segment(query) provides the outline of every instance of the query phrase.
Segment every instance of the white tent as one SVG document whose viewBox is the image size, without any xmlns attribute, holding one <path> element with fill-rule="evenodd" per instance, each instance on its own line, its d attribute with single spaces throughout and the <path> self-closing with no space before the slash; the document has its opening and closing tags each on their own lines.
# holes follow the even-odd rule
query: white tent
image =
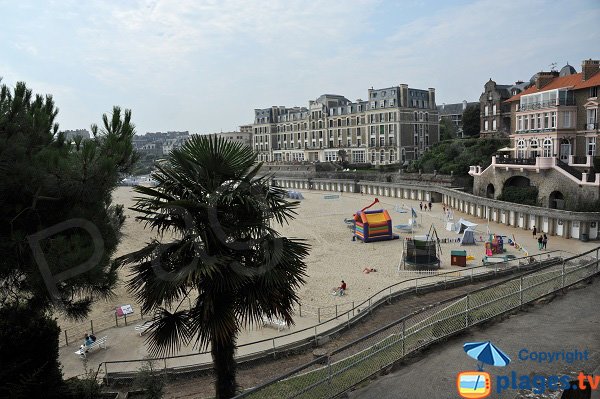
<svg viewBox="0 0 600 399">
<path fill-rule="evenodd" d="M 457 233 L 462 234 L 465 230 L 469 229 L 470 230 L 475 230 L 475 229 L 478 225 L 461 218 L 457 223 L 456 225 L 456 229 Z"/>
</svg>

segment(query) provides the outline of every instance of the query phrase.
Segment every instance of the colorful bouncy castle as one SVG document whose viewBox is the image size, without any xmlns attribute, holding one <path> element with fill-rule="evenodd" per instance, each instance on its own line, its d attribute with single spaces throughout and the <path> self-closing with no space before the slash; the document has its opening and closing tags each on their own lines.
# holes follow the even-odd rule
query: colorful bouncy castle
<svg viewBox="0 0 600 399">
<path fill-rule="evenodd" d="M 377 198 L 375 201 L 370 205 L 357 212 L 354 216 L 354 223 L 355 221 L 354 232 L 355 236 L 359 238 L 364 242 L 368 242 L 390 240 L 399 238 L 399 236 L 392 233 L 392 221 L 387 210 L 366 210 L 379 202 Z"/>
</svg>

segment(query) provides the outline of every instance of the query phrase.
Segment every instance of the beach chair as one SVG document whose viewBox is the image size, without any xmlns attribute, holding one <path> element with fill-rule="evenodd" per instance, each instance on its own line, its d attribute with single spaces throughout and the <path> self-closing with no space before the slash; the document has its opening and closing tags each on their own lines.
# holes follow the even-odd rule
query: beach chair
<svg viewBox="0 0 600 399">
<path fill-rule="evenodd" d="M 262 320 L 263 322 L 263 326 L 265 326 L 275 328 L 279 331 L 284 330 L 282 329 L 288 328 L 289 330 L 289 327 L 285 321 L 275 318 L 270 318 L 266 316 L 264 316 Z"/>
<path fill-rule="evenodd" d="M 141 336 L 149 329 L 152 324 L 152 320 L 151 322 L 150 320 L 143 323 L 144 324 L 136 325 L 135 327 L 135 331 Z"/>
</svg>

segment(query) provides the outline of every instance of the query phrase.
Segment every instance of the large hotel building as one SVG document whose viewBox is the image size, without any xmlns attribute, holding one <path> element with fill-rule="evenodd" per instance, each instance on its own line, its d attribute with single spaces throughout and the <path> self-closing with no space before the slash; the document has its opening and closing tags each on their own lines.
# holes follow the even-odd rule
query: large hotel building
<svg viewBox="0 0 600 399">
<path fill-rule="evenodd" d="M 360 99 L 353 102 L 340 95 L 325 94 L 313 101 L 309 101 L 308 107 L 293 107 L 277 106 L 261 109 L 255 109 L 255 120 L 252 126 L 253 138 L 252 146 L 259 155 L 259 160 L 271 162 L 317 161 L 322 162 L 335 161 L 344 158 L 351 163 L 369 163 L 380 165 L 395 163 L 402 163 L 418 158 L 433 145 L 439 141 L 438 113 L 435 101 L 435 91 L 432 87 L 427 90 L 409 88 L 408 85 L 402 84 L 395 87 L 368 90 L 368 102 Z"/>
</svg>

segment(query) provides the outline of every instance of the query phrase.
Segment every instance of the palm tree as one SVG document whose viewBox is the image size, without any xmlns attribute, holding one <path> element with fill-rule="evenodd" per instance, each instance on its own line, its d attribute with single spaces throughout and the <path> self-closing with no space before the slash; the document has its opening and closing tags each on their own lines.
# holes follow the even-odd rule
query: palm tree
<svg viewBox="0 0 600 399">
<path fill-rule="evenodd" d="M 296 291 L 304 282 L 306 266 L 304 262 L 309 248 L 305 242 L 281 237 L 271 225 L 271 221 L 283 224 L 294 218 L 297 202 L 286 201 L 282 188 L 270 187 L 266 177 L 256 177 L 261 165 L 256 163 L 256 156 L 250 147 L 213 137 L 194 136 L 180 149 L 173 150 L 165 160 L 160 162 L 152 176 L 158 182 L 155 187 L 136 187 L 135 191 L 143 196 L 137 197 L 133 210 L 142 213 L 138 218 L 162 237 L 165 232 L 174 233 L 177 238 L 166 244 L 153 239 L 145 248 L 118 259 L 119 263 L 133 265 L 128 287 L 141 304 L 143 312 L 155 314 L 147 342 L 153 355 L 165 355 L 177 352 L 182 345 L 191 343 L 201 351 L 210 346 L 216 377 L 216 398 L 230 398 L 237 392 L 235 353 L 237 336 L 241 328 L 261 323 L 264 317 L 282 319 L 291 325 L 294 304 L 298 302 Z M 190 298 L 191 309 L 182 308 Z"/>
</svg>

